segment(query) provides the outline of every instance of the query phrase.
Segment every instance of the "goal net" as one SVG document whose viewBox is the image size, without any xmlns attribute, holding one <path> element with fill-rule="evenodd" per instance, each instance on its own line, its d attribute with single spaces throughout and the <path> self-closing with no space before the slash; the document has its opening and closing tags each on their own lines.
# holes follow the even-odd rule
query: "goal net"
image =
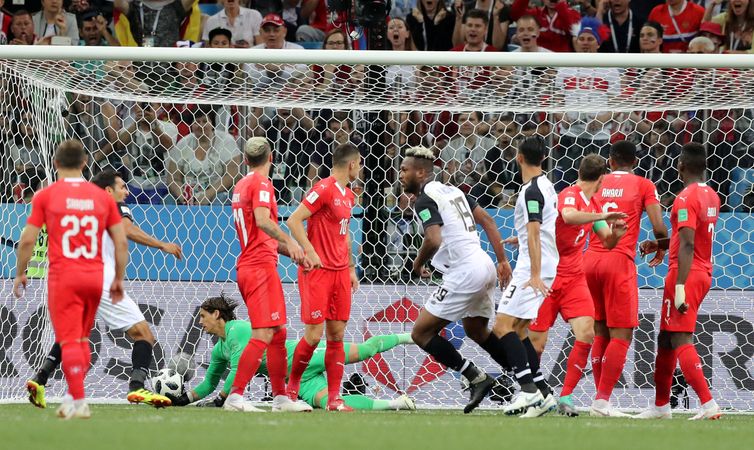
<svg viewBox="0 0 754 450">
<path fill-rule="evenodd" d="M 578 162 L 588 152 L 606 156 L 610 143 L 624 139 L 634 142 L 640 151 L 636 172 L 653 180 L 666 213 L 681 187 L 676 168 L 680 145 L 690 141 L 702 142 L 708 150 L 708 181 L 720 195 L 723 207 L 715 234 L 713 286 L 701 309 L 695 341 L 716 400 L 726 409 L 754 411 L 754 264 L 753 208 L 754 156 L 754 72 L 749 61 L 734 57 L 695 58 L 610 55 L 538 55 L 320 51 L 231 51 L 212 49 L 49 49 L 0 48 L 0 138 L 4 151 L 0 197 L 2 278 L 0 304 L 0 401 L 24 401 L 24 381 L 36 371 L 53 341 L 46 308 L 44 251 L 35 252 L 33 278 L 23 300 L 11 297 L 15 250 L 34 191 L 53 180 L 52 155 L 57 144 L 68 137 L 81 140 L 89 152 L 88 176 L 109 167 L 120 172 L 128 184 L 134 221 L 148 233 L 182 246 L 185 258 L 179 262 L 156 249 L 131 244 L 127 291 L 139 303 L 157 338 L 152 369 L 162 368 L 177 353 L 191 354 L 198 370 L 186 386 L 195 386 L 205 373 L 214 341 L 200 330 L 197 306 L 207 297 L 223 292 L 240 301 L 233 268 L 238 249 L 227 193 L 245 172 L 240 149 L 251 136 L 266 136 L 274 150 L 273 180 L 283 220 L 291 214 L 314 181 L 327 176 L 333 147 L 346 141 L 358 145 L 364 158 L 364 173 L 351 187 L 359 197 L 350 230 L 362 285 L 355 295 L 346 339 L 356 343 L 378 334 L 409 332 L 423 302 L 437 289 L 438 275 L 413 278 L 409 269 L 423 238 L 411 209 L 413 199 L 399 189 L 398 168 L 406 147 L 424 145 L 435 150 L 437 177 L 471 194 L 495 219 L 504 238 L 513 235 L 512 206 L 522 179 L 514 158 L 518 144 L 524 136 L 541 135 L 550 146 L 546 172 L 559 190 L 575 181 Z M 458 375 L 434 362 L 415 346 L 402 346 L 346 368 L 346 387 L 383 399 L 407 392 L 422 406 L 456 408 L 466 403 Z M 640 292 L 640 323 L 612 402 L 623 408 L 643 408 L 653 400 L 653 366 L 665 264 L 653 269 L 637 258 Z M 90 339 L 94 353 L 86 384 L 89 395 L 109 401 L 124 401 L 130 367 L 130 343 L 125 334 L 97 322 Z M 555 323 L 541 363 L 550 385 L 559 390 L 573 339 L 565 322 Z M 492 400 L 503 398 L 511 379 L 466 337 L 456 322 L 442 332 L 459 350 L 500 380 Z M 302 336 L 295 266 L 281 257 L 280 271 L 288 304 L 289 339 Z M 698 402 L 680 376 L 673 385 L 673 402 L 679 408 L 694 408 Z M 587 406 L 594 395 L 594 382 L 588 368 L 574 395 L 577 405 Z M 48 384 L 49 396 L 62 396 L 66 387 L 59 370 Z M 247 395 L 256 401 L 266 397 L 266 382 L 256 377 Z M 640 239 L 652 236 L 645 220 Z M 515 263 L 517 250 L 510 248 L 507 256 Z M 483 246 L 491 252 L 487 236 L 482 235 Z M 249 317 L 241 306 L 239 318 Z"/>
</svg>

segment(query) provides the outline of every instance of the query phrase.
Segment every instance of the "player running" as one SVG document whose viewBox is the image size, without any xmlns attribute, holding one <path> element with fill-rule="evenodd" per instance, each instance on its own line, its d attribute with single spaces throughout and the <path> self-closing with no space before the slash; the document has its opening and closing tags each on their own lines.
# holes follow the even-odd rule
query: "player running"
<svg viewBox="0 0 754 450">
<path fill-rule="evenodd" d="M 229 369 L 223 388 L 219 394 L 216 404 L 222 403 L 227 396 L 234 379 L 239 358 L 247 344 L 252 332 L 249 322 L 236 320 L 234 310 L 237 305 L 223 296 L 206 299 L 200 307 L 200 322 L 205 332 L 219 338 L 212 351 L 209 367 L 202 382 L 179 397 L 170 396 L 174 406 L 183 406 L 208 396 L 214 391 L 225 371 Z M 314 353 L 303 375 L 300 387 L 300 396 L 306 403 L 315 408 L 326 408 L 328 404 L 328 381 L 325 375 L 326 367 L 324 342 Z M 345 343 L 343 359 L 345 364 L 352 364 L 366 360 L 377 354 L 390 350 L 399 345 L 411 343 L 410 336 L 406 334 L 373 336 L 362 344 Z M 343 396 L 344 403 L 352 408 L 362 410 L 416 410 L 413 400 L 404 394 L 393 400 L 380 400 L 357 394 Z M 288 373 L 293 363 L 293 351 L 299 341 L 287 339 L 286 344 L 288 351 Z M 258 373 L 268 373 L 264 356 Z"/>
<path fill-rule="evenodd" d="M 608 161 L 612 172 L 603 177 L 601 188 L 593 197 L 601 204 L 603 212 L 620 211 L 627 214 L 627 232 L 613 250 L 607 250 L 599 239 L 591 239 L 584 257 L 584 265 L 587 282 L 595 307 L 594 340 L 591 351 L 591 362 L 597 393 L 590 410 L 591 415 L 614 417 L 627 416 L 612 408 L 609 401 L 613 390 L 623 370 L 634 330 L 638 325 L 638 290 L 635 258 L 643 210 L 647 212 L 655 237 L 660 245 L 649 265 L 653 267 L 661 263 L 669 243 L 667 229 L 662 218 L 662 210 L 654 184 L 649 180 L 632 173 L 636 160 L 636 145 L 628 141 L 618 141 L 612 145 Z"/>
<path fill-rule="evenodd" d="M 158 407 L 169 406 L 171 402 L 168 398 L 145 389 L 144 383 L 149 373 L 149 366 L 152 360 L 152 351 L 155 340 L 154 336 L 143 314 L 134 300 L 126 292 L 120 302 L 113 304 L 109 287 L 114 277 L 115 251 L 112 240 L 106 232 L 103 236 L 104 281 L 100 304 L 96 315 L 111 331 L 124 331 L 133 340 L 132 353 L 132 369 L 129 384 L 128 402 L 142 403 Z M 177 244 L 160 241 L 146 233 L 133 223 L 131 212 L 124 202 L 128 194 L 126 183 L 115 171 L 107 170 L 96 175 L 91 182 L 107 192 L 117 203 L 125 230 L 128 239 L 140 244 L 159 249 L 179 259 L 183 258 L 181 248 Z M 46 382 L 60 363 L 61 349 L 59 343 L 55 343 L 37 373 L 26 384 L 30 402 L 40 408 L 46 408 L 45 391 Z"/>
<path fill-rule="evenodd" d="M 286 393 L 285 379 L 287 362 L 286 339 L 286 314 L 283 290 L 277 270 L 278 254 L 289 256 L 296 264 L 304 263 L 304 252 L 292 238 L 281 230 L 278 224 L 277 207 L 273 185 L 268 176 L 272 162 L 272 150 L 267 140 L 261 137 L 252 137 L 244 148 L 244 158 L 250 172 L 236 184 L 232 198 L 232 213 L 241 248 L 237 263 L 237 279 L 239 290 L 246 304 L 253 329 L 249 343 L 241 354 L 231 392 L 224 405 L 225 410 L 247 412 L 263 412 L 243 399 L 243 392 L 260 366 L 263 354 L 267 351 L 268 370 L 273 397 L 273 411 L 311 411 L 311 407 L 302 402 L 290 400 Z"/>
<path fill-rule="evenodd" d="M 57 411 L 57 416 L 66 419 L 91 417 L 90 411 L 85 399 L 84 379 L 89 369 L 91 356 L 88 337 L 92 328 L 103 290 L 103 276 L 102 241 L 105 230 L 113 241 L 115 261 L 114 274 L 110 288 L 110 300 L 116 304 L 124 297 L 123 282 L 128 256 L 127 242 L 117 205 L 111 196 L 81 176 L 87 161 L 85 150 L 80 141 L 68 140 L 60 144 L 55 153 L 54 164 L 58 177 L 58 181 L 36 193 L 32 200 L 32 210 L 20 239 L 17 254 L 17 267 L 13 290 L 17 299 L 22 296 L 27 283 L 26 269 L 41 227 L 46 225 L 49 243 L 48 303 L 50 317 L 55 334 L 55 341 L 61 349 L 63 371 L 68 387 L 68 393 Z"/>
<path fill-rule="evenodd" d="M 503 243 L 495 222 L 483 208 L 457 188 L 432 181 L 435 157 L 432 151 L 424 147 L 409 148 L 400 166 L 399 179 L 404 191 L 417 196 L 414 209 L 424 229 L 424 239 L 413 265 L 413 271 L 420 276 L 431 257 L 433 267 L 444 275 L 442 283 L 426 302 L 413 327 L 411 337 L 416 344 L 442 364 L 462 374 L 470 383 L 470 400 L 464 409 L 465 414 L 475 409 L 494 385 L 494 380 L 470 361 L 464 359 L 451 343 L 439 334 L 451 322 L 461 320 L 466 334 L 486 351 L 503 367 L 508 367 L 501 343 L 487 328 L 494 309 L 493 291 L 499 279 L 502 288 L 510 282 L 511 269 L 504 252 Z M 477 223 L 484 229 L 494 250 L 498 263 L 496 267 L 489 255 L 482 249 L 476 227 Z"/>
<path fill-rule="evenodd" d="M 359 283 L 352 254 L 349 233 L 349 223 L 355 196 L 349 186 L 358 176 L 361 169 L 361 158 L 358 148 L 347 142 L 336 147 L 332 154 L 333 165 L 331 176 L 316 183 L 287 221 L 291 234 L 303 248 L 312 266 L 311 271 L 299 266 L 298 275 L 301 303 L 301 318 L 305 326 L 304 334 L 294 351 L 292 368 L 289 379 L 287 394 L 293 400 L 298 398 L 301 378 L 325 330 L 327 343 L 324 360 L 327 374 L 329 404 L 326 409 L 330 411 L 353 411 L 340 397 L 341 385 L 344 369 L 343 335 L 350 316 L 352 293 L 358 289 Z M 304 221 L 308 224 L 305 230 Z"/>
<path fill-rule="evenodd" d="M 536 319 L 528 326 L 532 342 L 540 356 L 545 346 L 549 329 L 553 326 L 558 314 L 571 325 L 575 338 L 574 345 L 569 354 L 564 384 L 558 402 L 558 412 L 571 417 L 579 416 L 570 396 L 581 378 L 587 363 L 594 336 L 594 304 L 589 291 L 583 266 L 583 249 L 590 229 L 607 249 L 613 249 L 626 231 L 626 223 L 622 220 L 628 216 L 622 212 L 602 212 L 602 206 L 593 196 L 599 189 L 606 170 L 605 160 L 597 154 L 590 154 L 583 158 L 578 169 L 578 180 L 576 184 L 563 190 L 558 197 L 558 215 L 555 228 L 556 245 L 560 257 L 557 267 L 557 274 L 550 294 L 541 305 Z M 614 221 L 611 227 L 606 221 Z"/>
<path fill-rule="evenodd" d="M 697 143 L 688 143 L 683 146 L 678 165 L 678 172 L 685 187 L 674 200 L 670 216 L 672 231 L 670 245 L 669 270 L 665 280 L 654 377 L 656 392 L 655 405 L 635 417 L 641 419 L 662 419 L 671 418 L 670 396 L 674 370 L 678 362 L 685 378 L 698 395 L 701 405 L 700 412 L 688 420 L 717 419 L 723 414 L 712 396 L 702 369 L 702 364 L 693 343 L 693 334 L 696 328 L 698 310 L 712 283 L 712 246 L 714 229 L 719 216 L 720 202 L 718 195 L 704 182 L 706 167 L 706 153 L 704 147 Z M 641 254 L 656 253 L 660 247 L 657 241 L 644 241 L 640 247 Z"/>
<path fill-rule="evenodd" d="M 523 184 L 518 195 L 514 212 L 514 222 L 519 248 L 519 252 L 512 280 L 505 290 L 499 303 L 493 331 L 503 345 L 516 379 L 522 390 L 503 410 L 508 415 L 524 413 L 523 417 L 537 417 L 553 409 L 557 404 L 539 369 L 539 358 L 528 336 L 528 323 L 536 317 L 538 309 L 548 294 L 555 276 L 559 257 L 555 242 L 555 222 L 557 215 L 557 195 L 552 184 L 544 174 L 541 166 L 547 153 L 546 144 L 541 137 L 533 136 L 525 139 L 519 146 L 516 160 L 521 170 Z"/>
</svg>

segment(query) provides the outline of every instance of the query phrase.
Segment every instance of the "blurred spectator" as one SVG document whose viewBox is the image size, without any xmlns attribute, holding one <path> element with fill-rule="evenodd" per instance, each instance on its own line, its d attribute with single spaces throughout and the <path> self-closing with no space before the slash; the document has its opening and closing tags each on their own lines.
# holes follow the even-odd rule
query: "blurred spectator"
<svg viewBox="0 0 754 450">
<path fill-rule="evenodd" d="M 516 22 L 516 29 L 515 38 L 519 45 L 518 49 L 512 50 L 515 52 L 549 52 L 551 51 L 543 47 L 539 46 L 538 41 L 540 34 L 540 26 L 537 20 L 537 18 L 531 15 L 522 15 Z"/>
<path fill-rule="evenodd" d="M 396 17 L 405 18 L 412 13 L 412 9 L 416 8 L 417 4 L 420 0 L 392 0 L 391 8 L 389 12 L 388 17 L 392 18 Z"/>
<path fill-rule="evenodd" d="M 15 182 L 14 193 L 18 202 L 23 200 L 35 192 L 46 177 L 44 170 L 44 154 L 41 148 L 33 125 L 34 117 L 29 113 L 24 113 L 16 117 L 17 121 L 16 132 L 14 136 L 14 141 L 10 143 L 9 154 L 11 160 L 15 166 Z"/>
<path fill-rule="evenodd" d="M 564 103 L 568 112 L 555 114 L 560 138 L 556 171 L 561 175 L 556 177 L 555 184 L 558 191 L 574 183 L 578 175 L 577 169 L 583 156 L 595 152 L 606 158 L 613 124 L 613 114 L 609 109 L 609 99 L 620 94 L 620 71 L 614 68 L 558 68 L 555 82 L 555 91 L 564 96 Z M 575 43 L 576 52 L 596 53 L 601 43 L 600 22 L 593 18 L 583 18 L 582 26 Z M 603 110 L 600 112 L 581 112 L 587 107 L 592 110 Z"/>
<path fill-rule="evenodd" d="M 259 36 L 262 19 L 260 12 L 256 10 L 240 6 L 240 0 L 224 0 L 223 5 L 223 9 L 214 15 L 208 18 L 204 25 L 203 41 L 209 42 L 209 31 L 218 28 L 224 28 L 231 31 L 233 38 L 232 46 L 236 48 L 248 48 L 256 44 L 255 39 Z"/>
<path fill-rule="evenodd" d="M 244 69 L 249 75 L 252 81 L 263 86 L 288 80 L 293 77 L 298 78 L 305 77 L 307 70 L 307 66 L 299 64 L 298 65 L 286 64 L 282 65 L 276 64 L 245 64 Z M 279 14 L 268 14 L 262 19 L 260 37 L 261 43 L 253 47 L 255 49 L 271 49 L 275 50 L 286 49 L 303 49 L 301 45 L 286 41 L 286 23 Z"/>
<path fill-rule="evenodd" d="M 466 25 L 465 18 L 467 11 L 478 10 L 485 13 L 487 26 L 483 39 L 485 43 L 499 49 L 505 50 L 503 46 L 506 44 L 508 29 L 510 23 L 509 14 L 510 8 L 504 4 L 503 0 L 476 0 L 469 3 L 462 0 L 454 0 L 455 20 L 453 35 L 453 44 L 457 46 L 465 43 L 465 32 L 464 28 Z"/>
<path fill-rule="evenodd" d="M 34 26 L 31 14 L 25 10 L 19 10 L 12 16 L 10 29 L 11 35 L 10 45 L 33 45 L 36 40 L 36 36 L 34 32 Z"/>
<path fill-rule="evenodd" d="M 5 45 L 9 43 L 10 28 L 12 17 L 12 15 L 7 13 L 3 9 L 5 0 L 0 0 L 0 45 Z"/>
<path fill-rule="evenodd" d="M 443 51 L 451 49 L 453 46 L 452 38 L 455 21 L 454 15 L 447 11 L 444 0 L 417 0 L 417 6 L 412 10 L 412 14 L 406 17 L 406 22 L 411 33 L 414 42 L 418 50 L 435 51 Z"/>
<path fill-rule="evenodd" d="M 415 66 L 411 65 L 392 65 L 386 67 L 385 81 L 391 94 L 392 98 L 406 100 L 414 94 L 416 87 Z M 388 45 L 389 49 L 397 51 L 412 51 L 416 50 L 413 40 L 404 19 L 400 18 L 394 18 L 389 21 L 387 31 Z"/>
<path fill-rule="evenodd" d="M 639 156 L 639 163 L 636 170 L 637 175 L 650 179 L 656 187 L 661 203 L 665 207 L 671 206 L 676 194 L 683 187 L 679 179 L 677 169 L 677 157 L 679 153 L 672 141 L 667 122 L 663 121 L 657 121 L 644 140 L 643 150 Z"/>
<path fill-rule="evenodd" d="M 350 118 L 341 118 L 336 114 L 327 121 L 327 128 L 322 135 L 322 139 L 317 141 L 315 150 L 311 157 L 307 170 L 306 177 L 311 185 L 328 176 L 329 176 L 329 168 L 332 167 L 332 152 L 338 146 L 349 142 L 359 147 L 363 154 L 363 147 L 354 130 L 353 123 Z"/>
<path fill-rule="evenodd" d="M 283 0 L 251 0 L 247 6 L 252 9 L 259 11 L 262 16 L 273 13 L 274 14 L 282 15 L 285 7 Z M 287 4 L 291 2 L 289 0 L 285 0 Z"/>
<path fill-rule="evenodd" d="M 112 103 L 103 99 L 97 99 L 87 95 L 79 94 L 74 94 L 67 112 L 67 137 L 81 141 L 92 157 L 89 161 L 93 174 L 108 167 L 118 172 L 127 182 L 129 174 L 123 163 L 122 155 L 115 151 L 113 145 L 118 137 L 117 132 L 121 127 L 121 122 Z"/>
<path fill-rule="evenodd" d="M 514 0 L 510 12 L 511 20 L 517 20 L 522 16 L 527 14 L 536 17 L 542 28 L 542 32 L 539 41 L 539 45 L 555 52 L 572 52 L 572 38 L 576 37 L 579 30 L 581 17 L 579 13 L 570 7 L 565 0 L 543 0 L 544 7 L 528 8 L 529 0 Z"/>
<path fill-rule="evenodd" d="M 296 41 L 301 42 L 319 42 L 324 40 L 325 34 L 328 24 L 329 14 L 326 0 L 302 0 L 301 5 L 300 17 L 307 21 L 309 25 L 300 25 L 296 31 Z"/>
<path fill-rule="evenodd" d="M 450 140 L 439 154 L 445 170 L 445 177 L 453 184 L 463 188 L 466 192 L 476 183 L 480 181 L 485 171 L 485 159 L 490 149 L 495 146 L 495 140 L 481 135 L 483 118 L 483 113 L 478 112 L 462 113 L 458 115 L 458 135 Z"/>
<path fill-rule="evenodd" d="M 488 16 L 485 11 L 477 9 L 472 9 L 465 14 L 462 19 L 462 37 L 462 42 L 453 47 L 450 51 L 469 51 L 474 52 L 497 51 L 496 48 L 486 43 L 485 40 L 489 27 Z M 458 18 L 455 20 L 458 22 Z"/>
<path fill-rule="evenodd" d="M 32 16 L 33 24 L 35 33 L 40 41 L 47 43 L 51 43 L 51 38 L 54 36 L 71 38 L 68 45 L 75 45 L 79 40 L 79 33 L 76 16 L 63 10 L 63 0 L 42 0 L 42 10 Z"/>
<path fill-rule="evenodd" d="M 120 130 L 118 140 L 119 149 L 124 155 L 124 161 L 130 172 L 131 176 L 128 184 L 130 195 L 134 197 L 136 203 L 162 203 L 162 198 L 169 194 L 165 180 L 166 175 L 165 166 L 166 154 L 172 149 L 178 135 L 177 127 L 171 122 L 157 119 L 161 105 L 138 102 L 133 107 L 137 121 L 127 128 Z"/>
<path fill-rule="evenodd" d="M 690 42 L 688 48 L 687 53 L 692 54 L 711 54 L 715 53 L 716 47 L 713 41 L 706 37 L 702 36 L 697 36 Z"/>
<path fill-rule="evenodd" d="M 663 38 L 664 32 L 662 26 L 658 22 L 648 21 L 642 27 L 640 31 L 639 41 L 641 53 L 661 53 L 664 40 Z"/>
<path fill-rule="evenodd" d="M 516 155 L 516 139 L 519 127 L 514 121 L 501 119 L 494 123 L 491 130 L 496 139 L 496 145 L 489 150 L 485 158 L 485 163 L 488 167 L 481 182 L 474 185 L 469 194 L 476 199 L 482 207 L 488 208 L 508 205 L 514 193 L 518 191 L 522 182 L 520 169 L 515 159 Z"/>
<path fill-rule="evenodd" d="M 176 43 L 181 37 L 181 24 L 191 11 L 193 7 L 194 0 L 144 0 L 140 2 L 131 0 L 114 0 L 115 6 L 127 19 L 131 36 L 136 45 L 147 47 L 174 47 Z M 127 45 L 124 41 L 123 37 L 119 36 L 119 40 L 123 45 Z"/>
<path fill-rule="evenodd" d="M 700 25 L 699 36 L 703 36 L 708 38 L 714 43 L 715 47 L 714 53 L 721 53 L 723 49 L 722 48 L 723 42 L 725 35 L 724 35 L 722 26 L 720 24 L 713 22 L 704 22 Z"/>
<path fill-rule="evenodd" d="M 338 95 L 352 95 L 357 89 L 364 77 L 364 67 L 360 65 L 353 66 L 349 65 L 335 65 L 331 64 L 317 65 L 311 65 L 310 77 L 310 81 L 315 89 L 322 91 L 329 91 L 333 94 Z M 322 48 L 326 50 L 352 50 L 350 39 L 344 31 L 338 28 L 334 28 L 327 33 L 322 44 Z"/>
<path fill-rule="evenodd" d="M 666 0 L 636 0 L 631 4 L 631 8 L 634 13 L 635 14 L 640 17 L 648 17 L 652 10 L 657 6 L 663 4 Z"/>
<path fill-rule="evenodd" d="M 224 204 L 228 199 L 228 191 L 232 186 L 239 172 L 240 162 L 240 153 L 232 136 L 225 132 L 215 129 L 216 113 L 207 106 L 198 108 L 194 113 L 194 121 L 191 125 L 191 133 L 179 141 L 168 153 L 168 185 L 170 193 L 178 204 Z"/>
<path fill-rule="evenodd" d="M 225 92 L 240 85 L 242 81 L 239 71 L 238 65 L 233 63 L 199 63 L 197 76 L 200 80 L 200 84 L 206 89 L 218 92 Z M 208 32 L 208 48 L 231 48 L 233 44 L 233 36 L 230 30 L 223 28 L 214 28 Z M 222 116 L 217 124 L 227 123 L 227 117 Z M 222 109 L 229 110 L 229 106 Z"/>
<path fill-rule="evenodd" d="M 593 17 L 597 16 L 598 11 L 597 7 L 593 4 L 593 0 L 571 0 L 572 8 L 578 12 L 579 12 L 582 17 Z M 599 4 L 602 0 L 596 0 Z"/>
<path fill-rule="evenodd" d="M 451 76 L 455 83 L 454 88 L 454 93 L 460 96 L 476 97 L 480 101 L 495 88 L 495 83 L 492 82 L 493 72 L 490 67 L 468 66 L 450 68 Z M 463 19 L 464 40 L 465 44 L 456 45 L 451 51 L 470 52 L 493 52 L 498 50 L 484 41 L 488 28 L 488 17 L 486 12 L 478 9 L 472 9 L 466 13 Z"/>
<path fill-rule="evenodd" d="M 118 40 L 109 31 L 107 22 L 103 15 L 97 11 L 89 11 L 81 15 L 80 41 L 78 45 L 91 46 L 120 46 Z"/>
<path fill-rule="evenodd" d="M 749 53 L 754 52 L 752 48 L 752 43 L 754 32 L 754 2 L 747 0 L 728 0 L 728 11 L 712 16 L 714 7 L 722 3 L 722 0 L 713 0 L 708 3 L 704 17 L 704 21 L 711 21 L 722 26 L 722 33 L 725 37 L 724 45 L 727 52 L 734 53 Z"/>
<path fill-rule="evenodd" d="M 631 9 L 631 0 L 598 0 L 598 10 L 595 18 L 601 19 L 602 23 L 609 27 L 610 31 L 610 38 L 605 40 L 600 47 L 599 51 L 602 53 L 639 53 L 639 32 L 646 19 L 634 13 Z"/>
<path fill-rule="evenodd" d="M 656 6 L 648 16 L 648 20 L 656 22 L 663 26 L 663 37 L 664 43 L 663 48 L 663 52 L 670 53 L 682 53 L 686 51 L 688 44 L 697 34 L 705 14 L 705 8 L 697 4 L 687 0 L 667 0 L 666 4 Z"/>
</svg>

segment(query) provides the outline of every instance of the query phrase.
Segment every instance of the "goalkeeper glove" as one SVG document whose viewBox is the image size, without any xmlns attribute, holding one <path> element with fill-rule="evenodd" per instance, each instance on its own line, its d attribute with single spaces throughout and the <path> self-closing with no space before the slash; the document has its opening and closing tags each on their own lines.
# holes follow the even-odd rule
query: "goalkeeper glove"
<svg viewBox="0 0 754 450">
<path fill-rule="evenodd" d="M 683 314 L 688 310 L 688 306 L 686 303 L 685 284 L 677 284 L 675 287 L 675 295 L 674 304 L 676 308 L 679 312 Z"/>
<path fill-rule="evenodd" d="M 172 406 L 185 406 L 193 402 L 193 397 L 190 391 L 185 393 L 178 397 L 168 393 L 166 396 L 171 400 Z"/>
</svg>

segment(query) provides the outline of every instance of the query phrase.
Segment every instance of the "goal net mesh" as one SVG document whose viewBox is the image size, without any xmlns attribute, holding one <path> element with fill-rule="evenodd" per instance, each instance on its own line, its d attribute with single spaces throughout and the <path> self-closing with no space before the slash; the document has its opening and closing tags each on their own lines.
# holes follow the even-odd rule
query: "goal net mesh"
<svg viewBox="0 0 754 450">
<path fill-rule="evenodd" d="M 545 169 L 558 190 L 575 181 L 578 162 L 588 152 L 606 156 L 610 143 L 627 138 L 639 147 L 638 173 L 653 180 L 666 213 L 681 188 L 676 168 L 680 146 L 689 141 L 703 142 L 708 152 L 708 181 L 719 194 L 724 208 L 715 233 L 713 286 L 701 309 L 695 341 L 714 394 L 723 408 L 754 411 L 754 322 L 753 263 L 754 149 L 754 71 L 734 69 L 491 67 L 333 65 L 0 60 L 0 138 L 3 152 L 0 189 L 2 289 L 0 300 L 0 400 L 19 401 L 25 397 L 24 382 L 42 362 L 53 340 L 45 305 L 44 253 L 36 252 L 32 264 L 41 267 L 20 301 L 10 295 L 15 268 L 15 249 L 34 191 L 53 180 L 52 155 L 57 144 L 67 138 L 81 139 L 89 153 L 88 177 L 108 167 L 119 171 L 128 184 L 135 223 L 161 240 L 181 244 L 185 257 L 180 262 L 154 249 L 131 244 L 127 291 L 143 310 L 158 339 L 152 369 L 164 367 L 174 354 L 188 353 L 196 363 L 196 376 L 186 384 L 191 388 L 203 377 L 214 341 L 199 327 L 197 309 L 204 298 L 223 292 L 240 301 L 233 268 L 238 249 L 226 193 L 246 171 L 241 161 L 242 145 L 252 136 L 266 136 L 274 150 L 273 178 L 282 220 L 289 215 L 315 181 L 327 175 L 333 147 L 346 141 L 358 145 L 364 158 L 363 174 L 352 186 L 358 197 L 351 229 L 362 284 L 355 296 L 346 339 L 356 343 L 378 334 L 409 332 L 421 306 L 437 287 L 438 274 L 422 279 L 410 277 L 411 263 L 421 242 L 421 228 L 411 213 L 412 198 L 400 191 L 398 169 L 404 150 L 420 144 L 435 150 L 437 177 L 471 194 L 496 220 L 504 238 L 513 235 L 512 207 L 522 180 L 515 161 L 516 147 L 524 136 L 541 135 L 551 148 Z M 458 407 L 466 403 L 458 375 L 434 362 L 415 346 L 402 346 L 346 368 L 347 388 L 386 399 L 405 392 L 427 407 Z M 653 269 L 638 258 L 641 322 L 612 402 L 622 408 L 643 408 L 653 400 L 653 369 L 665 264 Z M 130 368 L 130 342 L 122 331 L 110 330 L 98 320 L 91 337 L 94 354 L 86 385 L 89 395 L 109 401 L 124 400 Z M 556 391 L 561 386 L 573 337 L 561 320 L 552 328 L 542 362 L 543 372 Z M 503 398 L 511 379 L 466 337 L 457 322 L 442 331 L 459 350 L 501 381 L 492 399 Z M 286 257 L 279 264 L 288 306 L 289 339 L 302 336 L 295 268 Z M 696 397 L 679 377 L 674 383 L 673 398 L 679 409 L 699 406 Z M 579 406 L 588 406 L 595 393 L 589 368 L 573 396 Z M 47 385 L 50 397 L 62 396 L 66 387 L 59 370 Z M 256 401 L 267 397 L 267 383 L 256 377 L 247 395 Z M 651 236 L 647 220 L 643 221 L 642 239 Z M 508 255 L 515 265 L 516 249 L 508 249 Z M 481 236 L 484 247 L 491 252 L 487 237 Z M 248 317 L 242 305 L 239 318 Z"/>
</svg>

